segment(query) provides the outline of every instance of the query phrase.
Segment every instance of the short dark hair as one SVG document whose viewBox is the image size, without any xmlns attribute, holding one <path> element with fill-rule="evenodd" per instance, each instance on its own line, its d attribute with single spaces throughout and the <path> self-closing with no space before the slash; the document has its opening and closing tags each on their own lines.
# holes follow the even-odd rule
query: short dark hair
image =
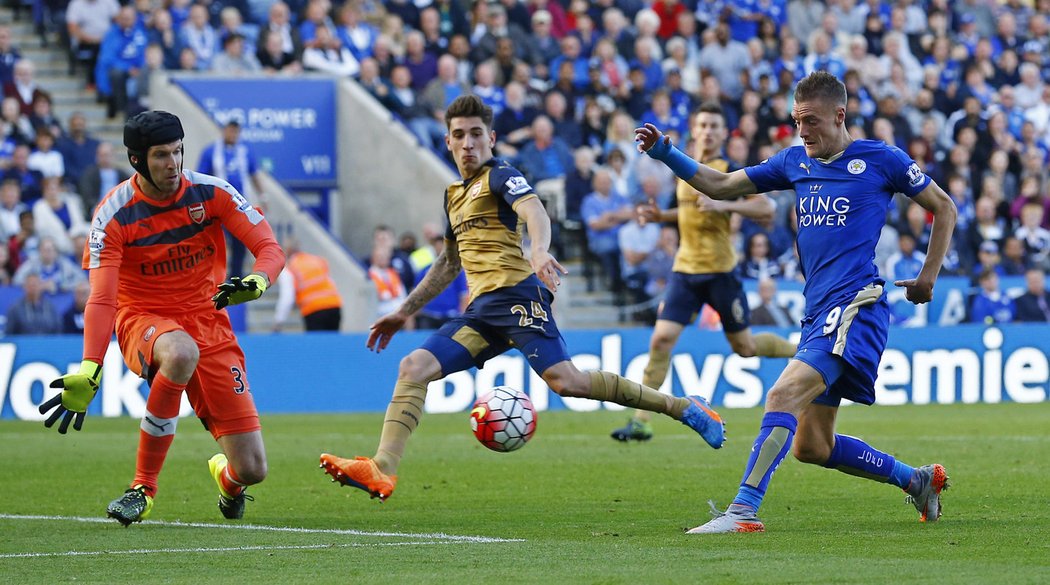
<svg viewBox="0 0 1050 585">
<path fill-rule="evenodd" d="M 721 104 L 715 101 L 706 101 L 697 108 L 694 113 L 694 117 L 699 114 L 704 113 L 715 114 L 719 116 L 723 119 L 723 123 L 725 123 L 725 114 Z"/>
<path fill-rule="evenodd" d="M 479 117 L 486 128 L 492 129 L 493 113 L 492 108 L 485 104 L 478 95 L 468 94 L 457 97 L 446 109 L 445 116 L 446 129 L 450 128 L 452 119 L 462 117 Z"/>
<path fill-rule="evenodd" d="M 823 101 L 832 104 L 845 106 L 847 102 L 847 96 L 844 84 L 833 75 L 825 71 L 815 71 L 807 76 L 798 83 L 795 90 L 795 102 Z"/>
</svg>

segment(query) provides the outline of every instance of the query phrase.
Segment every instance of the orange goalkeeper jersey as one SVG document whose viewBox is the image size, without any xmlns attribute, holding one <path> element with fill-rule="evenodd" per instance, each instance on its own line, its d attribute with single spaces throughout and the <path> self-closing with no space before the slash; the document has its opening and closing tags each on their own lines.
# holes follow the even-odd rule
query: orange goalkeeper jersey
<svg viewBox="0 0 1050 585">
<path fill-rule="evenodd" d="M 86 310 L 84 358 L 101 363 L 118 312 L 130 311 L 176 317 L 188 313 L 215 310 L 211 297 L 226 277 L 226 249 L 222 226 L 245 244 L 256 258 L 253 272 L 265 273 L 272 283 L 284 266 L 284 255 L 263 215 L 227 182 L 212 176 L 184 170 L 179 190 L 173 198 L 163 201 L 151 200 L 137 187 L 138 174 L 118 185 L 105 196 L 96 209 L 82 265 L 90 270 L 92 290 Z"/>
</svg>

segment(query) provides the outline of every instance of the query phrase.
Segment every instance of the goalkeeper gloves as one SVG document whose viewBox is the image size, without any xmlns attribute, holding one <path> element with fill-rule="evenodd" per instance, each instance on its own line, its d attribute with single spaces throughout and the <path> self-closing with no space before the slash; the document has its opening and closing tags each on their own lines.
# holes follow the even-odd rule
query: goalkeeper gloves
<svg viewBox="0 0 1050 585">
<path fill-rule="evenodd" d="M 51 428 L 59 418 L 63 419 L 57 431 L 61 434 L 66 434 L 71 421 L 75 419 L 72 427 L 77 431 L 81 430 L 84 420 L 87 407 L 96 394 L 99 385 L 102 369 L 101 365 L 89 360 L 83 360 L 79 372 L 75 374 L 67 374 L 49 383 L 51 388 L 61 388 L 62 392 L 39 406 L 39 413 L 44 414 L 51 409 L 55 409 L 44 423 L 47 428 Z"/>
<path fill-rule="evenodd" d="M 218 286 L 218 292 L 211 298 L 217 310 L 221 309 L 229 305 L 234 305 L 254 300 L 260 297 L 268 287 L 265 276 L 257 274 L 251 274 L 244 277 L 231 277 Z"/>
</svg>

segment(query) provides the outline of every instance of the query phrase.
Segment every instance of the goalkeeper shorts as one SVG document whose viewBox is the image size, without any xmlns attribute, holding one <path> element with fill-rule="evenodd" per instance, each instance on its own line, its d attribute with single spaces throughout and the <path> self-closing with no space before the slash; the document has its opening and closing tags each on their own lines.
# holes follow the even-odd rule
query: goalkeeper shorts
<svg viewBox="0 0 1050 585">
<path fill-rule="evenodd" d="M 117 316 L 117 337 L 126 365 L 149 382 L 158 371 L 154 353 L 155 341 L 163 335 L 175 331 L 183 331 L 197 343 L 200 354 L 199 362 L 186 388 L 188 399 L 195 413 L 216 439 L 222 436 L 252 432 L 261 428 L 246 373 L 244 355 L 236 340 L 227 314 L 222 311 L 189 313 L 175 317 L 125 311 Z"/>
</svg>

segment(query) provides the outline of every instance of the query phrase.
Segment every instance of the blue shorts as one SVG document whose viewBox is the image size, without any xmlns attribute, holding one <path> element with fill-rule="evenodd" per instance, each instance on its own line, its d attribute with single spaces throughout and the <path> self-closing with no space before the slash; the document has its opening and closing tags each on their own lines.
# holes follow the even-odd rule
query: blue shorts
<svg viewBox="0 0 1050 585">
<path fill-rule="evenodd" d="M 890 309 L 880 284 L 877 289 L 869 287 L 855 297 L 842 304 L 824 311 L 818 318 L 808 316 L 804 319 L 800 343 L 794 358 L 811 366 L 821 374 L 826 386 L 826 391 L 812 402 L 837 407 L 843 398 L 858 403 L 869 405 L 875 402 L 874 384 L 882 354 L 886 346 Z M 828 320 L 831 312 L 837 312 L 837 318 Z"/>
<path fill-rule="evenodd" d="M 668 320 L 687 325 L 693 322 L 704 305 L 709 305 L 719 314 L 723 328 L 726 333 L 734 333 L 749 328 L 749 308 L 745 292 L 739 279 L 732 273 L 692 274 L 673 272 L 668 282 L 664 299 L 659 308 L 658 319 Z"/>
<path fill-rule="evenodd" d="M 425 340 L 421 347 L 434 355 L 440 363 L 444 376 L 473 367 L 482 367 L 486 361 L 515 347 L 525 356 L 533 370 L 540 374 L 553 365 L 570 359 L 567 348 L 554 320 L 551 308 L 553 294 L 533 275 L 516 285 L 485 293 L 475 299 L 462 315 L 447 322 Z"/>
</svg>

